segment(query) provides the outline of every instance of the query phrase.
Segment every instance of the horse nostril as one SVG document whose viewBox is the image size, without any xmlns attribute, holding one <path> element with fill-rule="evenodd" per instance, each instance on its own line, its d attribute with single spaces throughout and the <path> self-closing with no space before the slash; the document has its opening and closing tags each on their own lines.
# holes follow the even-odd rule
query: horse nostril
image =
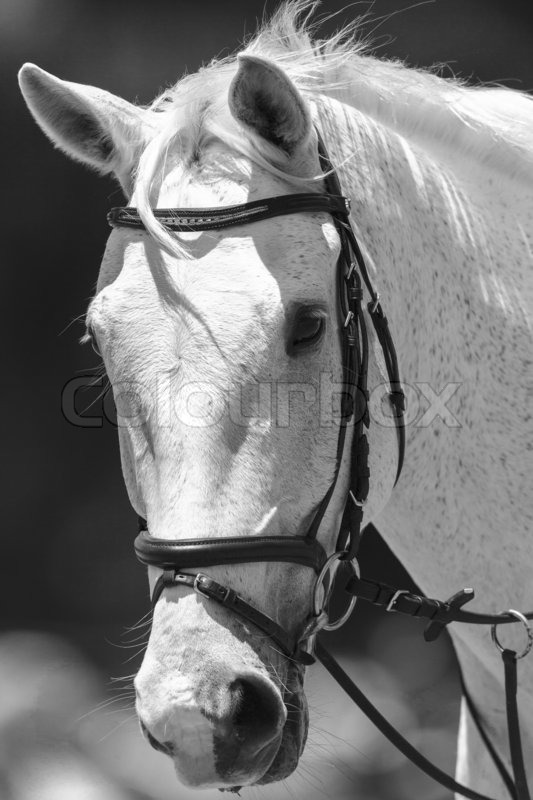
<svg viewBox="0 0 533 800">
<path fill-rule="evenodd" d="M 237 739 L 251 743 L 266 745 L 278 736 L 285 721 L 284 707 L 280 697 L 266 682 L 259 682 L 248 677 L 236 680 L 231 684 L 230 689 L 234 697 L 233 725 Z"/>
<path fill-rule="evenodd" d="M 149 743 L 154 749 L 167 755 L 172 756 L 174 751 L 173 745 L 169 742 L 161 743 L 152 735 L 142 720 L 139 720 L 140 724 L 141 730 L 143 734 Z"/>
</svg>

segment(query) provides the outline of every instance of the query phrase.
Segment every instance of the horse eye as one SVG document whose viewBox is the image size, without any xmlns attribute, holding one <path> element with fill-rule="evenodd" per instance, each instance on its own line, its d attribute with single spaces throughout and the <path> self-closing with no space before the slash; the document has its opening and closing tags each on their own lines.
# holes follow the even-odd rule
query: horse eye
<svg viewBox="0 0 533 800">
<path fill-rule="evenodd" d="M 91 328 L 87 327 L 85 336 L 84 337 L 84 341 L 90 344 L 94 352 L 101 358 L 102 356 L 98 346 L 96 338 Z"/>
<path fill-rule="evenodd" d="M 299 350 L 317 343 L 321 338 L 325 329 L 325 318 L 321 314 L 308 312 L 297 317 L 293 328 L 290 346 L 292 350 Z"/>
</svg>

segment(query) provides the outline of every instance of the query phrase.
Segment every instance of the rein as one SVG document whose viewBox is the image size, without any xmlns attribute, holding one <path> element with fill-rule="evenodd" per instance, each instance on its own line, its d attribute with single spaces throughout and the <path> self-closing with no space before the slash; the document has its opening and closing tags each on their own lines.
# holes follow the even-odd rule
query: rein
<svg viewBox="0 0 533 800">
<path fill-rule="evenodd" d="M 525 615 L 513 610 L 495 616 L 464 611 L 461 607 L 475 597 L 472 589 L 464 589 L 445 603 L 360 577 L 356 556 L 360 539 L 364 506 L 369 492 L 368 441 L 365 432 L 369 425 L 367 374 L 368 368 L 368 332 L 362 305 L 364 283 L 370 299 L 366 308 L 383 352 L 390 387 L 389 398 L 395 422 L 398 444 L 397 483 L 402 467 L 405 448 L 404 410 L 405 403 L 394 345 L 378 295 L 373 286 L 350 221 L 350 201 L 343 196 L 338 178 L 318 135 L 318 150 L 326 192 L 284 195 L 224 208 L 154 209 L 154 216 L 170 231 L 205 231 L 252 223 L 279 216 L 307 212 L 325 212 L 332 216 L 342 245 L 337 265 L 337 284 L 344 391 L 342 395 L 335 472 L 332 483 L 319 504 L 305 536 L 243 536 L 206 539 L 156 539 L 149 534 L 145 520 L 139 518 L 140 530 L 135 542 L 135 552 L 140 562 L 162 569 L 151 596 L 153 608 L 167 587 L 186 586 L 210 601 L 217 602 L 266 633 L 287 657 L 307 666 L 317 658 L 378 729 L 413 763 L 448 789 L 473 800 L 492 800 L 456 782 L 420 754 L 376 709 L 325 648 L 317 632 L 336 629 L 348 619 L 358 597 L 392 611 L 426 619 L 425 641 L 434 641 L 451 621 L 492 625 L 492 637 L 504 660 L 507 710 L 513 780 L 487 736 L 479 714 L 463 682 L 463 694 L 480 734 L 513 800 L 530 800 L 522 752 L 517 705 L 517 660 L 529 653 L 533 639 L 527 619 L 533 619 L 533 612 Z M 292 635 L 234 591 L 195 569 L 199 567 L 267 561 L 294 563 L 313 569 L 317 576 L 314 592 L 313 613 L 305 620 L 298 635 Z M 354 427 L 350 458 L 350 478 L 335 552 L 328 556 L 316 536 L 335 490 L 344 452 L 348 425 Z M 330 622 L 327 613 L 336 568 L 341 561 L 349 563 L 353 573 L 345 589 L 351 596 L 350 606 L 340 620 Z M 529 642 L 521 655 L 501 647 L 496 632 L 496 625 L 520 621 L 525 625 Z M 111 226 L 145 229 L 136 207 L 112 208 L 107 217 Z"/>
</svg>

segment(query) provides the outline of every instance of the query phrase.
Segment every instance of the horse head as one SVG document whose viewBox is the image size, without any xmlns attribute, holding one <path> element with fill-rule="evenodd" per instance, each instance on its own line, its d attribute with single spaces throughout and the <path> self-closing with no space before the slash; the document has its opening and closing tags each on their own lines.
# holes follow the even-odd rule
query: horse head
<svg viewBox="0 0 533 800">
<path fill-rule="evenodd" d="M 104 254 L 96 292 L 87 312 L 87 330 L 97 343 L 116 398 L 123 472 L 131 503 L 158 539 L 216 539 L 220 537 L 305 535 L 318 506 L 336 478 L 336 487 L 321 522 L 319 538 L 325 553 L 333 553 L 349 477 L 349 456 L 337 464 L 339 428 L 338 388 L 342 373 L 336 274 L 340 245 L 337 229 L 327 213 L 292 214 L 220 230 L 169 233 L 152 214 L 154 208 L 231 206 L 299 191 L 322 191 L 322 173 L 318 156 L 313 104 L 279 66 L 248 53 L 204 79 L 201 73 L 184 80 L 149 109 L 138 108 L 101 90 L 62 81 L 29 64 L 21 72 L 21 87 L 32 114 L 51 140 L 69 155 L 103 172 L 113 172 L 144 221 L 144 230 L 120 227 L 112 231 Z M 172 757 L 180 780 L 194 786 L 233 787 L 282 779 L 294 770 L 305 744 L 308 721 L 302 665 L 279 650 L 262 631 L 187 587 L 173 586 L 165 590 L 155 608 L 150 638 L 135 685 L 141 729 L 152 746 Z M 268 562 L 211 566 L 208 576 L 233 590 L 297 638 L 311 612 L 316 574 L 298 563 Z M 389 458 L 374 464 L 376 477 L 366 507 L 369 519 L 386 503 L 394 477 L 394 462 Z M 152 590 L 161 570 L 149 567 Z"/>
</svg>

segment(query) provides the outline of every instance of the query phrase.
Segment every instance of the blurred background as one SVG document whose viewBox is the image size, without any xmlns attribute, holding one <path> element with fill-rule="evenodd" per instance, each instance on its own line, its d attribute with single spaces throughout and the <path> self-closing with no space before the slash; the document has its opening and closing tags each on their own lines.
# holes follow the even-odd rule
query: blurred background
<svg viewBox="0 0 533 800">
<path fill-rule="evenodd" d="M 111 180 L 100 179 L 56 152 L 33 123 L 18 92 L 15 73 L 24 61 L 32 61 L 64 79 L 101 86 L 132 101 L 146 103 L 187 70 L 191 72 L 214 56 L 230 54 L 256 26 L 257 20 L 277 7 L 277 0 L 187 1 L 165 0 L 0 0 L 0 48 L 3 112 L 1 127 L 4 185 L 1 195 L 3 231 L 3 386 L 1 392 L 4 452 L 2 556 L 0 560 L 0 799 L 7 800 L 162 800 L 219 797 L 215 792 L 190 792 L 177 784 L 169 761 L 146 746 L 138 731 L 132 707 L 131 678 L 141 660 L 145 628 L 134 628 L 149 608 L 147 581 L 131 550 L 136 523 L 123 486 L 111 404 L 106 402 L 107 418 L 102 414 L 102 384 L 78 394 L 78 412 L 95 420 L 80 428 L 61 413 L 62 395 L 77 377 L 83 384 L 98 371 L 98 357 L 77 342 L 84 329 L 80 320 L 93 291 L 108 230 L 105 217 L 108 206 L 121 204 L 121 194 Z M 450 64 L 443 72 L 526 90 L 533 88 L 531 48 L 533 9 L 530 0 L 443 0 L 410 4 L 403 0 L 345 3 L 341 0 L 325 0 L 320 11 L 337 15 L 322 26 L 324 35 L 360 14 L 370 14 L 363 33 L 371 34 L 378 55 L 405 59 L 412 65 Z M 334 651 L 385 714 L 444 768 L 453 771 L 459 692 L 454 659 L 447 639 L 426 646 L 418 623 L 360 607 L 343 631 L 329 638 Z M 277 786 L 243 791 L 250 798 L 361 798 L 365 800 L 449 800 L 451 795 L 404 762 L 317 667 L 311 669 L 307 685 L 313 719 L 309 743 L 298 774 Z M 407 588 L 413 585 L 373 529 L 365 535 L 361 557 L 364 573 Z"/>
</svg>

